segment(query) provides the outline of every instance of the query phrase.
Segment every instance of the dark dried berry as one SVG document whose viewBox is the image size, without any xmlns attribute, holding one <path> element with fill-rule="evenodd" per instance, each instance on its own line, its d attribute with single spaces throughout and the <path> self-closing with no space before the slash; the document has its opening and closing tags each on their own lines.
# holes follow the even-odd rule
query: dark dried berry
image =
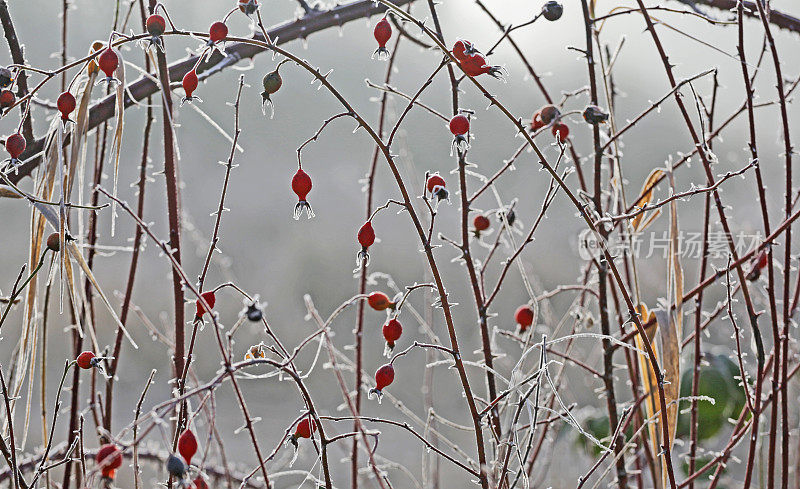
<svg viewBox="0 0 800 489">
<path fill-rule="evenodd" d="M 586 107 L 583 113 L 584 120 L 588 123 L 594 125 L 604 123 L 609 119 L 609 114 L 603 111 L 602 109 L 595 105 L 590 105 Z"/>
<path fill-rule="evenodd" d="M 542 8 L 542 16 L 549 21 L 554 21 L 559 20 L 563 13 L 563 5 L 555 0 L 551 0 L 546 2 Z"/>
</svg>

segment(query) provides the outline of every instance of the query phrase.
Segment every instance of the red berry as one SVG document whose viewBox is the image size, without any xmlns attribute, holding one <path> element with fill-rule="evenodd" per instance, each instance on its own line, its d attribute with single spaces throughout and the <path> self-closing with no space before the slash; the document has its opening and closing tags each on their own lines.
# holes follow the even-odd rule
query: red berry
<svg viewBox="0 0 800 489">
<path fill-rule="evenodd" d="M 199 476 L 192 482 L 194 486 L 195 489 L 208 489 L 208 485 L 207 484 L 203 478 Z"/>
<path fill-rule="evenodd" d="M 88 370 L 92 368 L 96 365 L 95 354 L 91 351 L 83 351 L 77 358 L 76 362 L 79 368 Z"/>
<path fill-rule="evenodd" d="M 7 151 L 10 155 L 13 160 L 17 160 L 24 151 L 26 147 L 26 141 L 24 137 L 20 133 L 16 133 L 11 135 L 7 138 L 5 143 L 5 147 Z"/>
<path fill-rule="evenodd" d="M 494 66 L 488 65 L 485 57 L 481 54 L 477 52 L 468 56 L 460 62 L 462 68 L 467 75 L 474 77 L 484 74 L 488 74 L 496 78 L 502 78 L 502 68 L 499 66 Z"/>
<path fill-rule="evenodd" d="M 192 431 L 187 429 L 180 436 L 178 440 L 178 451 L 188 465 L 191 465 L 191 460 L 198 450 L 198 443 L 196 438 Z"/>
<path fill-rule="evenodd" d="M 0 108 L 4 109 L 13 106 L 16 101 L 16 97 L 13 91 L 5 89 L 0 92 Z"/>
<path fill-rule="evenodd" d="M 101 446 L 95 457 L 96 462 L 101 468 L 102 477 L 109 479 L 113 479 L 116 471 L 122 464 L 122 453 L 116 445 L 112 444 L 106 444 Z"/>
<path fill-rule="evenodd" d="M 534 114 L 531 121 L 531 130 L 535 132 L 542 128 L 546 126 L 542 119 L 541 112 L 537 110 Z"/>
<path fill-rule="evenodd" d="M 376 372 L 375 377 L 376 387 L 370 391 L 372 393 L 376 393 L 379 397 L 382 395 L 382 391 L 393 382 L 395 374 L 394 369 L 391 363 L 381 366 Z"/>
<path fill-rule="evenodd" d="M 753 281 L 757 280 L 760 276 L 763 269 L 767 266 L 768 262 L 768 249 L 763 249 L 752 262 L 751 268 L 746 277 L 749 281 Z"/>
<path fill-rule="evenodd" d="M 560 122 L 558 122 L 553 125 L 551 130 L 553 135 L 556 137 L 558 141 L 564 141 L 568 138 L 569 134 L 569 129 L 567 125 Z"/>
<path fill-rule="evenodd" d="M 375 52 L 373 56 L 377 55 L 380 58 L 388 58 L 389 54 L 386 44 L 391 38 L 392 34 L 392 28 L 386 17 L 383 17 L 376 25 L 374 29 L 374 37 L 377 42 L 379 47 Z"/>
<path fill-rule="evenodd" d="M 229 31 L 227 25 L 224 23 L 219 21 L 212 24 L 209 30 L 209 43 L 215 43 L 219 42 L 223 40 L 227 37 Z"/>
<path fill-rule="evenodd" d="M 468 117 L 462 114 L 458 114 L 451 119 L 449 123 L 449 128 L 452 134 L 456 136 L 462 136 L 466 134 L 470 128 L 470 123 Z"/>
<path fill-rule="evenodd" d="M 301 438 L 311 438 L 312 434 L 316 431 L 316 424 L 314 420 L 309 417 L 311 416 L 306 416 L 298 423 L 296 427 L 295 432 L 289 439 L 296 449 L 298 445 L 297 440 Z"/>
<path fill-rule="evenodd" d="M 294 436 L 297 438 L 311 438 L 312 434 L 316 431 L 316 424 L 314 420 L 308 417 L 304 417 L 298 424 L 295 431 Z"/>
<path fill-rule="evenodd" d="M 485 216 L 481 214 L 475 216 L 473 223 L 474 229 L 478 232 L 483 231 L 489 228 L 491 223 L 489 219 Z"/>
<path fill-rule="evenodd" d="M 533 322 L 534 316 L 534 312 L 532 308 L 528 305 L 522 305 L 516 310 L 515 315 L 515 320 L 519 326 L 521 332 L 524 332 Z"/>
<path fill-rule="evenodd" d="M 395 307 L 395 303 L 383 292 L 374 292 L 368 295 L 367 300 L 370 307 L 377 311 L 383 311 L 387 309 L 392 309 Z"/>
<path fill-rule="evenodd" d="M 300 168 L 293 177 L 291 183 L 292 190 L 298 197 L 298 202 L 295 207 L 294 214 L 294 219 L 298 220 L 304 209 L 306 211 L 309 219 L 314 216 L 313 210 L 307 201 L 307 196 L 310 192 L 312 188 L 312 182 L 310 176 Z"/>
<path fill-rule="evenodd" d="M 396 341 L 401 337 L 402 331 L 402 325 L 395 317 L 383 325 L 382 332 L 385 340 L 387 344 L 390 349 L 394 347 Z"/>
<path fill-rule="evenodd" d="M 69 117 L 71 113 L 75 110 L 76 106 L 76 99 L 69 91 L 65 91 L 58 97 L 57 101 L 57 105 L 58 109 L 61 113 L 62 120 L 66 121 L 70 120 Z"/>
<path fill-rule="evenodd" d="M 469 41 L 465 40 L 457 40 L 452 49 L 453 55 L 459 62 L 465 59 L 476 52 L 475 48 Z"/>
<path fill-rule="evenodd" d="M 215 293 L 212 291 L 208 291 L 201 294 L 201 296 L 210 308 L 214 308 L 216 300 Z M 196 305 L 196 312 L 195 321 L 200 320 L 206 312 L 205 308 L 201 302 L 197 300 Z"/>
<path fill-rule="evenodd" d="M 444 179 L 437 173 L 429 176 L 426 186 L 428 191 L 431 193 L 436 193 L 437 188 L 446 188 L 446 183 Z"/>
<path fill-rule="evenodd" d="M 153 14 L 148 17 L 146 21 L 146 30 L 150 35 L 155 37 L 160 36 L 165 32 L 166 28 L 166 24 L 165 20 L 162 16 L 157 14 Z"/>
<path fill-rule="evenodd" d="M 98 64 L 101 70 L 105 73 L 108 78 L 113 78 L 115 72 L 118 67 L 119 63 L 119 59 L 117 54 L 112 48 L 108 47 L 100 55 L 98 60 Z"/>
<path fill-rule="evenodd" d="M 367 221 L 360 229 L 357 236 L 358 241 L 361 246 L 365 249 L 369 248 L 375 241 L 375 233 L 371 221 Z"/>
<path fill-rule="evenodd" d="M 183 88 L 185 92 L 185 101 L 190 101 L 194 98 L 192 95 L 197 88 L 199 84 L 199 80 L 197 75 L 196 70 L 192 69 L 191 71 L 187 72 L 183 78 L 182 83 Z"/>
</svg>

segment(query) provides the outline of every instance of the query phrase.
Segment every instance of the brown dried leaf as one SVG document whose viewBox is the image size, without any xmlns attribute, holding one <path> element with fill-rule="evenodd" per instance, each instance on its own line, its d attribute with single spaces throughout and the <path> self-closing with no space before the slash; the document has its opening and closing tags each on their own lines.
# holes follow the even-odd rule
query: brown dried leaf
<svg viewBox="0 0 800 489">
<path fill-rule="evenodd" d="M 640 208 L 650 203 L 653 197 L 655 183 L 663 176 L 664 170 L 656 168 L 649 174 L 644 183 L 640 195 L 634 203 L 636 207 Z M 653 212 L 644 212 L 635 216 L 631 222 L 631 225 L 634 232 L 641 232 L 654 221 L 655 217 L 660 216 L 660 209 Z"/>
</svg>

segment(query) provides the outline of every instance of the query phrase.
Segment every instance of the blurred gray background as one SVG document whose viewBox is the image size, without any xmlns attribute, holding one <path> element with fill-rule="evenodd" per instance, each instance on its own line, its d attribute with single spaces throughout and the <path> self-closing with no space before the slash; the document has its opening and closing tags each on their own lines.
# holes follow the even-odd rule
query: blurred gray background
<svg viewBox="0 0 800 489">
<path fill-rule="evenodd" d="M 229 70 L 202 83 L 196 93 L 205 102 L 197 106 L 231 133 L 237 76 L 244 73 L 248 85 L 243 94 L 241 147 L 231 179 L 219 246 L 223 253 L 211 267 L 208 285 L 231 280 L 268 303 L 267 319 L 290 347 L 316 327 L 305 318 L 304 293 L 312 296 L 323 317 L 358 291 L 353 272 L 356 249 L 355 233 L 365 217 L 362 183 L 374 145 L 350 120 L 338 120 L 303 152 L 303 165 L 315 183 L 309 198 L 317 218 L 297 221 L 290 218 L 296 200 L 289 183 L 296 169 L 296 148 L 317 130 L 322 120 L 342 111 L 332 95 L 309 84 L 310 76 L 294 65 L 283 66 L 284 87 L 274 96 L 275 118 L 263 117 L 260 107 L 260 78 L 277 63 L 263 53 L 247 71 Z M 189 105 L 175 109 L 185 218 L 184 265 L 191 277 L 199 273 L 211 233 L 221 185 L 230 144 Z M 378 92 L 365 86 L 365 78 L 381 84 L 387 64 L 372 59 L 374 17 L 312 35 L 307 41 L 284 46 L 325 70 L 334 69 L 330 80 L 368 120 L 376 121 Z M 658 28 L 680 79 L 714 67 L 719 69 L 718 120 L 723 120 L 742 105 L 743 88 L 734 26 L 713 26 L 698 18 L 658 12 L 655 16 L 720 49 L 714 50 L 664 27 Z M 617 119 L 622 123 L 668 92 L 668 82 L 641 17 L 627 14 L 605 22 L 601 39 L 613 49 L 625 39 L 613 72 L 618 91 Z M 584 47 L 583 21 L 577 0 L 566 0 L 564 18 L 552 24 L 542 20 L 513 34 L 556 99 L 587 84 L 585 60 L 567 46 Z M 577 253 L 577 234 L 584 228 L 571 205 L 560 194 L 521 261 L 539 291 L 578 282 L 584 262 Z M 622 162 L 628 199 L 637 194 L 647 173 L 693 147 L 673 100 L 625 135 Z M 412 110 L 402 128 L 397 146 L 404 178 L 418 196 L 425 171 L 440 171 L 454 190 L 454 160 L 449 155 L 450 135 L 442 122 L 421 110 Z M 171 370 L 167 348 L 153 340 L 134 314 L 128 326 L 142 347 L 136 352 L 124 345 L 114 430 L 130 423 L 132 407 L 151 368 L 159 369 L 145 407 L 168 398 Z M 380 242 L 372 250 L 371 270 L 388 273 L 401 287 L 426 280 L 426 266 L 408 217 L 385 211 L 374 222 Z M 477 111 L 469 160 L 484 174 L 494 173 L 521 143 L 506 119 L 466 82 L 460 106 Z M 58 67 L 61 2 L 50 0 L 11 0 L 10 7 L 29 64 L 46 69 Z M 303 409 L 293 384 L 274 380 L 242 381 L 264 450 L 270 451 L 290 421 Z M 172 298 L 169 266 L 151 242 L 142 254 L 133 301 L 158 325 L 171 324 Z M 28 253 L 29 206 L 19 200 L 0 200 L 0 288 L 6 295 Z M 504 43 L 489 61 L 508 68 L 507 84 L 486 78 L 484 84 L 518 116 L 527 119 L 545 101 L 513 51 Z M 524 153 L 513 171 L 498 180 L 499 195 L 505 203 L 518 198 L 517 215 L 527 227 L 534 221 L 549 180 L 530 153 Z M 462 348 L 472 360 L 480 343 L 466 272 L 446 245 L 436 251 L 453 302 Z M 780 121 L 777 106 L 758 109 L 758 138 L 774 223 L 778 222 L 783 199 Z M 106 39 L 113 19 L 114 1 L 74 0 L 69 17 L 69 56 L 82 57 L 94 39 Z M 445 38 L 467 37 L 484 51 L 496 41 L 500 31 L 470 0 L 445 0 L 439 7 Z M 541 487 L 569 487 L 593 460 L 573 445 L 574 431 L 565 430 L 548 462 L 537 467 Z M 753 174 L 726 182 L 723 195 L 734 230 L 751 234 L 761 230 Z M 119 191 L 121 198 L 135 203 L 134 183 L 138 170 L 144 109 L 134 108 L 126 113 Z M 412 94 L 428 76 L 441 56 L 402 41 L 392 84 Z M 233 433 L 243 422 L 226 385 L 220 391 L 216 420 L 235 463 L 253 467 L 246 433 Z M 226 14 L 234 2 L 166 0 L 165 4 L 179 27 L 201 31 Z M 397 380 L 390 390 L 419 416 L 425 417 L 421 385 L 425 355 L 417 350 L 398 364 Z M 747 165 L 745 118 L 739 118 L 714 145 L 718 174 Z M 470 424 L 452 369 L 436 368 L 434 396 L 438 413 L 457 423 Z M 420 444 L 401 432 L 384 427 L 378 454 L 408 467 L 420 479 Z M 594 391 L 601 385 L 570 366 L 561 394 L 566 403 L 578 402 L 578 419 L 605 405 Z M 95 260 L 96 274 L 108 293 L 125 289 L 130 252 L 105 250 Z M 528 298 L 516 268 L 510 275 L 493 310 L 492 327 L 513 330 L 513 310 Z M 317 366 L 309 382 L 323 413 L 346 415 L 332 372 Z M 160 237 L 167 237 L 164 179 L 155 174 L 147 187 L 146 219 Z M 639 262 L 643 297 L 650 305 L 665 294 L 665 260 L 656 257 Z M 365 368 L 371 372 L 382 363 L 381 313 L 366 311 Z M 488 0 L 487 5 L 504 22 L 523 22 L 539 11 L 542 1 Z M 200 379 L 209 379 L 220 366 L 211 329 L 200 333 L 195 366 Z M 61 328 L 68 326 L 68 316 L 51 317 L 50 374 L 57 375 L 63 358 L 71 356 L 71 341 L 61 341 Z M 110 247 L 129 246 L 133 230 L 129 217 L 119 214 L 116 236 L 111 236 L 108 210 L 101 213 L 99 244 Z M 794 80 L 799 68 L 798 36 L 775 30 L 786 76 Z M 272 26 L 298 14 L 297 5 L 288 0 L 269 0 L 261 9 L 266 23 Z M 6 368 L 20 331 L 21 315 L 17 310 L 3 327 L 0 360 Z M 702 196 L 679 204 L 681 228 L 687 231 L 701 231 Z M 449 111 L 449 85 L 443 72 L 421 99 L 444 113 Z M 345 485 L 349 479 L 349 442 L 331 450 L 336 484 Z M 234 323 L 242 301 L 227 291 L 219 294 L 216 308 L 227 327 Z M 440 206 L 436 230 L 458 237 L 458 204 Z M 569 117 L 577 153 L 589 156 L 592 132 L 577 116 Z M 352 342 L 355 308 L 336 319 L 334 340 L 341 349 Z M 376 203 L 399 195 L 383 161 L 378 161 Z M 768 60 L 756 84 L 757 102 L 775 99 L 774 74 Z M 678 189 L 705 184 L 699 162 L 678 171 Z M 753 64 L 763 40 L 759 21 L 746 21 L 749 60 Z M 237 358 L 252 344 L 265 339 L 262 330 L 248 327 L 237 336 Z M 168 60 L 182 59 L 197 40 L 166 39 Z M 546 333 L 569 310 L 574 293 L 552 301 L 553 322 L 539 326 Z M 365 401 L 364 413 L 404 419 L 392 403 Z M 98 304 L 98 332 L 102 345 L 113 341 L 114 324 Z M 727 351 L 731 325 L 720 319 L 709 343 Z M 160 119 L 154 129 L 151 174 L 162 168 Z M 578 346 L 586 363 L 599 366 L 598 343 L 588 341 Z M 447 434 L 472 456 L 475 448 L 470 433 L 450 429 Z M 229 23 L 232 35 L 248 35 L 252 26 L 237 12 Z M 421 335 L 410 315 L 403 315 L 406 328 L 400 348 Z M 445 485 L 462 484 L 468 480 L 444 460 Z M 9 134 L 19 121 L 17 111 L 0 120 L 0 133 Z M 396 487 L 414 487 L 414 482 L 399 470 L 389 469 Z M 800 7 L 790 0 L 774 0 L 771 7 L 798 15 Z M 311 468 L 314 451 L 307 445 L 294 468 Z M 538 139 L 551 160 L 558 155 L 548 132 Z M 26 450 L 40 443 L 38 419 L 32 422 Z M 142 64 L 142 50 L 133 46 L 123 54 L 128 62 Z M 520 348 L 498 337 L 499 349 L 515 359 Z M 476 203 L 477 209 L 495 209 L 498 204 L 489 192 Z M 473 387 L 485 396 L 483 373 L 470 370 Z M 46 127 L 46 109 L 33 108 L 40 136 Z M 393 97 L 388 121 L 393 122 L 406 103 Z M 696 284 L 696 262 L 686 260 L 687 285 Z M 710 76 L 694 83 L 699 94 L 710 97 Z M 583 109 L 588 98 L 584 94 L 569 101 L 567 109 Z M 41 98 L 58 97 L 57 81 L 42 90 Z M 434 331 L 446 333 L 439 310 L 434 311 Z M 710 306 L 724 293 L 722 285 L 711 287 Z M 600 0 L 597 12 L 606 12 L 620 3 Z M 514 362 L 501 358 L 498 369 L 506 375 Z M 281 487 L 297 487 L 303 478 L 280 480 Z M 413 12 L 425 17 L 428 8 L 419 1 Z M 422 293 L 411 297 L 415 307 L 424 308 Z M 0 48 L 0 63 L 10 63 L 7 48 Z M 309 366 L 314 350 L 309 349 L 299 362 Z M 651 230 L 661 233 L 667 220 L 663 216 Z M 630 392 L 621 381 L 617 390 L 625 401 Z M 495 283 L 498 262 L 496 258 L 488 283 Z M 48 394 L 51 403 L 57 379 L 52 377 Z M 797 107 L 790 106 L 790 118 L 797 123 Z M 334 425 L 329 429 L 342 433 L 350 428 Z M 58 424 L 59 437 L 67 431 L 64 423 Z M 676 2 L 665 2 L 669 7 L 687 8 Z M 372 288 L 386 290 L 384 280 Z M 156 435 L 153 446 L 165 447 Z M 731 14 L 713 11 L 720 19 Z"/>
</svg>

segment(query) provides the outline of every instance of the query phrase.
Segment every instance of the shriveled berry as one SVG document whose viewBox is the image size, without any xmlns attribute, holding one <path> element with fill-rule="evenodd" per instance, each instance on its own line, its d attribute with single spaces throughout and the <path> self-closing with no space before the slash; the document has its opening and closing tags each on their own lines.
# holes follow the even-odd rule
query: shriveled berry
<svg viewBox="0 0 800 489">
<path fill-rule="evenodd" d="M 259 301 L 255 301 L 248 305 L 245 314 L 248 320 L 252 322 L 257 322 L 262 320 L 263 316 L 263 311 L 262 306 L 257 302 Z"/>
<path fill-rule="evenodd" d="M 595 105 L 590 105 L 586 107 L 583 113 L 583 117 L 586 122 L 593 125 L 604 123 L 608 120 L 609 114 L 603 111 L 602 109 Z"/>
<path fill-rule="evenodd" d="M 76 362 L 77 366 L 82 369 L 88 370 L 96 366 L 98 362 L 97 363 L 96 355 L 91 351 L 84 351 L 77 357 Z"/>
<path fill-rule="evenodd" d="M 268 103 L 272 103 L 270 96 L 275 93 L 281 88 L 283 81 L 278 68 L 275 69 L 275 70 L 266 74 L 263 79 L 262 83 L 264 90 L 261 94 L 262 98 L 262 106 Z"/>
<path fill-rule="evenodd" d="M 214 44 L 219 42 L 225 39 L 228 35 L 229 30 L 226 24 L 220 21 L 219 21 L 212 24 L 209 29 L 209 43 Z"/>
<path fill-rule="evenodd" d="M 389 349 L 394 348 L 396 341 L 401 337 L 403 329 L 401 324 L 395 317 L 383 325 L 382 332 L 385 340 Z"/>
<path fill-rule="evenodd" d="M 373 55 L 374 58 L 377 55 L 379 59 L 387 59 L 389 56 L 389 51 L 386 47 L 386 43 L 391 39 L 392 33 L 392 28 L 386 17 L 383 17 L 376 25 L 373 33 L 374 37 L 378 44 L 378 48 Z"/>
<path fill-rule="evenodd" d="M 106 444 L 101 446 L 96 455 L 95 458 L 96 463 L 100 466 L 102 477 L 108 479 L 113 479 L 117 470 L 122 464 L 122 452 L 115 444 Z"/>
<path fill-rule="evenodd" d="M 534 312 L 532 308 L 528 305 L 522 305 L 516 310 L 515 315 L 515 320 L 519 327 L 520 332 L 524 332 L 532 325 L 534 317 Z"/>
<path fill-rule="evenodd" d="M 391 300 L 385 293 L 381 292 L 373 292 L 368 295 L 367 300 L 370 307 L 377 311 L 383 311 L 387 309 L 394 309 L 395 305 Z"/>
<path fill-rule="evenodd" d="M 557 107 L 553 105 L 544 105 L 539 111 L 540 116 L 541 120 L 545 125 L 549 125 L 555 120 L 560 117 L 561 113 Z"/>
<path fill-rule="evenodd" d="M 188 470 L 187 464 L 179 457 L 173 454 L 170 454 L 166 462 L 166 468 L 168 473 L 179 480 L 183 480 L 185 477 Z"/>
<path fill-rule="evenodd" d="M 46 247 L 50 250 L 56 252 L 60 251 L 60 238 L 59 233 L 53 233 L 48 236 L 46 243 Z"/>
<path fill-rule="evenodd" d="M 546 20 L 550 21 L 554 21 L 559 20 L 563 13 L 563 5 L 555 0 L 550 0 L 545 3 L 542 8 L 542 15 Z"/>
<path fill-rule="evenodd" d="M 13 160 L 17 160 L 24 151 L 26 147 L 26 141 L 23 135 L 19 133 L 15 133 L 7 137 L 5 144 L 6 151 L 7 151 Z"/>
<path fill-rule="evenodd" d="M 559 142 L 563 142 L 568 138 L 569 134 L 569 127 L 565 124 L 560 122 L 553 125 L 551 130 L 553 135 Z"/>
<path fill-rule="evenodd" d="M 16 97 L 13 91 L 7 89 L 3 89 L 0 93 L 0 108 L 5 109 L 9 108 L 14 105 L 16 101 Z"/>
<path fill-rule="evenodd" d="M 107 78 L 112 79 L 116 70 L 117 70 L 119 63 L 119 58 L 116 52 L 112 48 L 108 47 L 99 55 L 98 63 L 100 70 L 106 74 Z"/>
<path fill-rule="evenodd" d="M 249 16 L 256 12 L 259 6 L 257 0 L 238 0 L 238 6 L 240 10 L 244 13 Z"/>
<path fill-rule="evenodd" d="M 294 219 L 298 220 L 304 210 L 306 211 L 309 219 L 315 216 L 314 215 L 313 211 L 307 200 L 307 197 L 312 188 L 312 182 L 310 176 L 300 168 L 293 177 L 291 183 L 292 190 L 298 197 L 298 202 L 295 207 L 294 214 Z"/>
<path fill-rule="evenodd" d="M 376 387 L 370 390 L 370 395 L 376 394 L 380 400 L 382 396 L 383 390 L 393 382 L 395 375 L 393 365 L 391 363 L 381 366 L 376 372 L 375 377 Z"/>
<path fill-rule="evenodd" d="M 0 67 L 0 88 L 7 88 L 12 84 L 13 80 L 13 74 L 10 69 L 4 67 Z"/>
<path fill-rule="evenodd" d="M 216 299 L 214 291 L 208 291 L 201 294 L 201 296 L 208 306 L 213 309 L 215 305 Z M 201 320 L 207 311 L 202 303 L 203 302 L 198 301 L 196 303 L 196 310 L 195 321 Z"/>
<path fill-rule="evenodd" d="M 186 464 L 191 465 L 191 460 L 198 450 L 198 443 L 194 434 L 191 430 L 187 429 L 179 436 L 177 448 L 180 454 L 186 462 Z"/>
<path fill-rule="evenodd" d="M 509 226 L 513 226 L 516 221 L 516 215 L 515 211 L 511 208 L 506 207 L 497 211 L 497 217 L 500 222 L 506 221 Z"/>
<path fill-rule="evenodd" d="M 76 100 L 74 96 L 69 91 L 65 91 L 58 97 L 57 102 L 57 107 L 61 114 L 62 121 L 70 121 L 70 114 L 75 110 L 76 106 Z"/>
<path fill-rule="evenodd" d="M 152 36 L 157 37 L 162 35 L 166 30 L 166 23 L 164 18 L 160 15 L 156 14 L 152 14 L 147 18 L 146 23 L 146 29 L 148 33 Z"/>
</svg>

